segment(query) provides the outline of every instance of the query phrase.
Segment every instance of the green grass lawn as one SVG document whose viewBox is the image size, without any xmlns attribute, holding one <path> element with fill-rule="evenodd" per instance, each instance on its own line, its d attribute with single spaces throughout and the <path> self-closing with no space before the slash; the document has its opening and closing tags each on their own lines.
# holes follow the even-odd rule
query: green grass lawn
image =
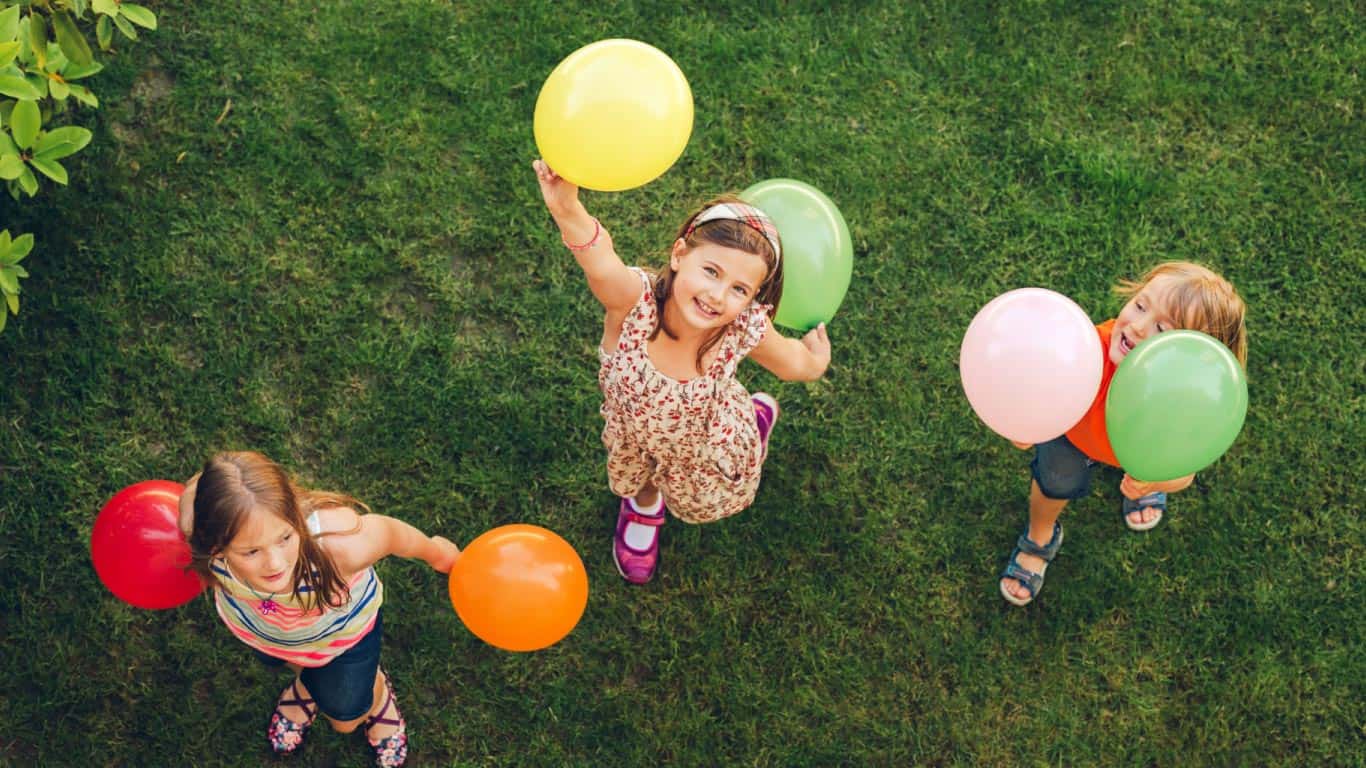
<svg viewBox="0 0 1366 768">
<path fill-rule="evenodd" d="M 555 529 L 582 552 L 591 580 L 589 608 L 571 637 L 543 653 L 513 655 L 482 645 L 454 617 L 442 578 L 419 563 L 386 560 L 386 660 L 409 724 L 414 766 L 1366 765 L 1363 441 L 1361 332 L 1366 329 L 1366 138 L 1362 125 L 1366 24 L 1350 4 L 1222 1 L 769 4 L 763 12 L 731 4 L 169 1 L 152 4 L 162 23 L 91 81 L 104 106 L 80 116 L 96 140 L 69 163 L 73 184 L 20 205 L 0 199 L 0 226 L 37 235 L 21 313 L 0 336 L 0 764 L 256 766 L 270 762 L 262 731 L 286 677 L 257 665 L 203 599 L 169 612 L 139 611 L 115 600 L 96 579 L 87 550 L 95 513 L 117 489 L 144 478 L 186 479 L 217 449 L 260 449 L 315 486 L 349 492 L 382 511 L 463 543 L 495 525 L 524 521 Z M 583 195 L 629 262 L 659 263 L 679 220 L 701 199 L 778 175 L 810 181 L 840 205 L 855 239 L 854 283 L 830 330 L 835 360 L 823 382 L 786 385 L 748 364 L 742 382 L 777 393 L 785 410 L 753 509 L 718 525 L 665 527 L 662 576 L 642 589 L 621 582 L 608 553 L 616 503 L 606 485 L 595 379 L 600 313 L 541 203 L 532 171 L 532 109 L 543 78 L 572 49 L 604 37 L 637 37 L 671 54 L 691 81 L 698 116 L 685 154 L 667 175 L 637 191 Z M 1250 409 L 1242 436 L 1146 536 L 1121 525 L 1116 472 L 1064 514 L 1068 539 L 1036 603 L 1018 610 L 999 598 L 995 577 L 1025 519 L 1028 459 L 974 417 L 958 383 L 957 346 L 975 310 L 1007 289 L 1039 284 L 1072 296 L 1098 321 L 1119 310 L 1109 286 L 1166 258 L 1196 259 L 1227 275 L 1248 300 Z M 317 728 L 291 766 L 365 765 L 364 739 Z"/>
</svg>

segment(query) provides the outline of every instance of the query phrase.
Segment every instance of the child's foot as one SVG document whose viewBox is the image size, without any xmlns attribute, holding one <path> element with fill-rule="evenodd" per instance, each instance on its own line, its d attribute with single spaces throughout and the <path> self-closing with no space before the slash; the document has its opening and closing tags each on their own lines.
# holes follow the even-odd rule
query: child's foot
<svg viewBox="0 0 1366 768">
<path fill-rule="evenodd" d="M 775 398 L 766 392 L 757 392 L 751 398 L 755 408 L 756 420 L 766 458 L 769 436 L 780 414 L 780 408 Z"/>
<path fill-rule="evenodd" d="M 316 717 L 318 709 L 313 699 L 309 697 L 300 680 L 296 677 L 292 683 L 281 694 L 271 718 L 267 735 L 272 750 L 279 755 L 294 752 L 301 744 L 305 733 Z"/>
<path fill-rule="evenodd" d="M 1123 496 L 1121 509 L 1126 526 L 1130 529 L 1136 531 L 1145 531 L 1154 527 L 1161 521 L 1167 505 L 1167 494 L 1163 492 L 1154 492 L 1133 500 Z"/>
<path fill-rule="evenodd" d="M 1008 602 L 1021 607 L 1032 601 L 1042 587 L 1047 566 L 1055 557 L 1062 542 L 1063 534 L 1061 525 L 1055 522 L 1051 537 L 1047 543 L 1040 545 L 1029 537 L 1027 530 L 1019 536 L 1014 550 L 1002 574 L 999 586 L 1002 595 Z"/>
<path fill-rule="evenodd" d="M 376 755 L 376 765 L 382 768 L 390 768 L 403 765 L 406 760 L 407 751 L 406 724 L 398 708 L 390 680 L 387 674 L 380 671 L 384 681 L 384 698 L 380 708 L 368 717 L 365 723 L 365 732 L 369 743 Z"/>
<path fill-rule="evenodd" d="M 657 568 L 659 560 L 658 536 L 660 527 L 666 522 L 662 494 L 653 509 L 640 510 L 634 500 L 625 498 L 621 500 L 614 539 L 613 557 L 619 573 L 630 583 L 644 584 L 652 578 Z"/>
</svg>

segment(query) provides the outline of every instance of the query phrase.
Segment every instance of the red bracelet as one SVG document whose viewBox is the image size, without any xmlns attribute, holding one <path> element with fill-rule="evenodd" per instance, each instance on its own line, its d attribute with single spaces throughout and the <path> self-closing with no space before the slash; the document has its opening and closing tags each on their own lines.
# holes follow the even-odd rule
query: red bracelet
<svg viewBox="0 0 1366 768">
<path fill-rule="evenodd" d="M 596 245 L 602 230 L 598 219 L 594 218 L 595 229 L 591 238 L 587 243 L 580 245 L 571 244 L 565 239 L 562 232 L 562 241 L 565 246 L 572 251 L 577 251 L 586 250 Z"/>
</svg>

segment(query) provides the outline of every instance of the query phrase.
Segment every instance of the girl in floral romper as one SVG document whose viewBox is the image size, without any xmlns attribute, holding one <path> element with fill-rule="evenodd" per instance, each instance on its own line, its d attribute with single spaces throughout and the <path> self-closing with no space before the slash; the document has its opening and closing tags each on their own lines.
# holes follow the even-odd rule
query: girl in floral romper
<svg viewBox="0 0 1366 768">
<path fill-rule="evenodd" d="M 534 164 L 545 203 L 605 311 L 599 373 L 610 486 L 621 498 L 614 540 L 614 561 L 625 580 L 639 584 L 651 580 L 658 563 L 658 528 L 665 521 L 665 507 L 685 523 L 713 522 L 741 511 L 753 501 L 758 486 L 769 433 L 779 414 L 777 402 L 765 392 L 752 396 L 733 378 L 739 362 L 748 355 L 782 380 L 819 380 L 830 361 L 830 346 L 823 323 L 798 341 L 776 333 L 771 320 L 781 295 L 782 273 L 781 243 L 776 228 L 764 213 L 732 196 L 715 199 L 687 218 L 672 245 L 668 264 L 654 275 L 625 265 L 614 251 L 610 235 L 579 201 L 577 188 L 538 159 Z"/>
</svg>

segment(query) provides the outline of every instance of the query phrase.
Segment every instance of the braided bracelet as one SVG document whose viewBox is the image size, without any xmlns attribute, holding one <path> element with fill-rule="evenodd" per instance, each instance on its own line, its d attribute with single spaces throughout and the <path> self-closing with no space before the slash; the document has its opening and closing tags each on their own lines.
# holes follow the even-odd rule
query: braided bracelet
<svg viewBox="0 0 1366 768">
<path fill-rule="evenodd" d="M 574 245 L 565 240 L 562 232 L 562 242 L 570 251 L 580 251 L 590 249 L 596 245 L 602 230 L 598 219 L 593 219 L 595 227 L 593 235 L 589 241 L 581 245 Z"/>
</svg>

